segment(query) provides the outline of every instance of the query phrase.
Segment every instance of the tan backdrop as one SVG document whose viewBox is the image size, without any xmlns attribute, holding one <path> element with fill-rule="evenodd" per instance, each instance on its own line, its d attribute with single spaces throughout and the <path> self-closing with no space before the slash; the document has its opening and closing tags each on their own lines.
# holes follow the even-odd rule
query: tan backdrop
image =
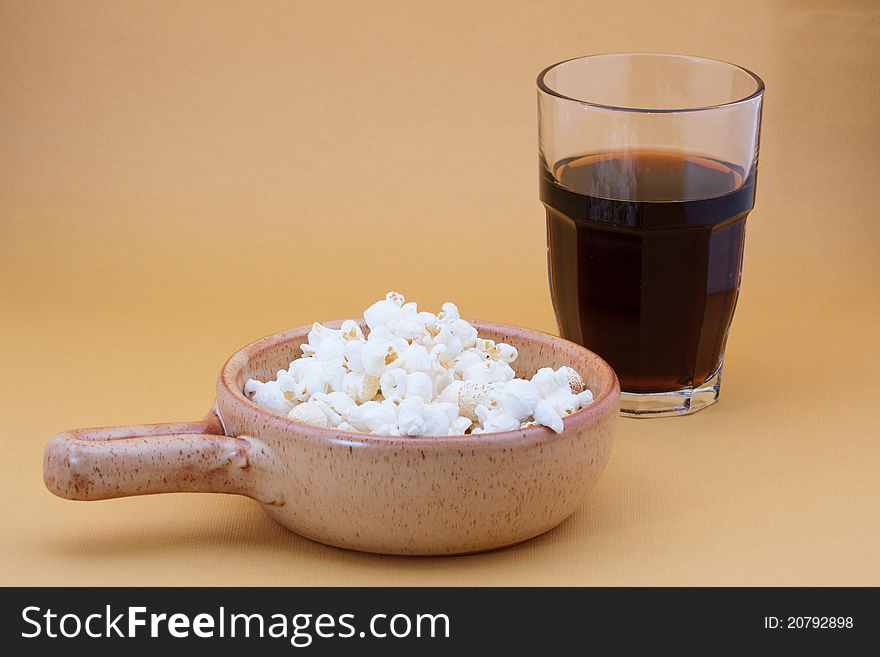
<svg viewBox="0 0 880 657">
<path fill-rule="evenodd" d="M 880 434 L 877 417 L 880 131 L 880 4 L 869 1 L 742 0 L 738 2 L 352 2 L 3 2 L 0 6 L 0 411 L 3 422 L 1 584 L 880 584 Z M 54 498 L 41 486 L 42 445 L 55 432 L 69 427 L 197 418 L 209 409 L 216 372 L 229 353 L 259 335 L 315 320 L 352 316 L 391 287 L 432 309 L 452 298 L 470 315 L 555 331 L 547 287 L 543 215 L 537 196 L 534 77 L 544 65 L 579 54 L 628 50 L 684 52 L 735 61 L 760 73 L 767 85 L 757 207 L 749 222 L 744 285 L 730 341 L 721 402 L 691 418 L 623 422 L 608 470 L 587 504 L 565 525 L 529 543 L 493 554 L 447 559 L 405 559 L 364 555 L 317 545 L 273 525 L 249 499 L 181 494 L 80 504 Z"/>
</svg>

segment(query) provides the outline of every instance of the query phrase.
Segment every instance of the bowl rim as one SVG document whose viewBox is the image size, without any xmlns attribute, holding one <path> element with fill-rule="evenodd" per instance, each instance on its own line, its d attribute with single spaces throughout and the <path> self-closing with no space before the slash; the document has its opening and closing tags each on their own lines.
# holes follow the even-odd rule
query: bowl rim
<svg viewBox="0 0 880 657">
<path fill-rule="evenodd" d="M 577 426 L 595 424 L 610 413 L 616 413 L 620 395 L 620 385 L 616 373 L 606 361 L 586 347 L 552 334 L 522 326 L 479 320 L 465 319 L 480 331 L 486 330 L 496 333 L 518 333 L 516 337 L 564 344 L 579 351 L 596 365 L 610 382 L 591 404 L 563 418 L 563 431 L 558 434 L 542 425 L 498 432 L 444 436 L 393 436 L 346 431 L 299 422 L 263 408 L 252 402 L 236 384 L 237 373 L 252 359 L 280 343 L 290 341 L 308 333 L 314 323 L 294 327 L 269 334 L 240 348 L 227 359 L 218 376 L 217 412 L 225 426 L 221 404 L 221 391 L 235 404 L 242 405 L 250 413 L 278 429 L 292 431 L 299 437 L 307 436 L 321 443 L 331 443 L 355 446 L 415 447 L 421 449 L 446 449 L 454 447 L 472 449 L 488 445 L 556 442 L 568 438 Z M 329 328 L 338 328 L 344 320 L 319 322 Z M 357 320 L 362 327 L 363 320 Z"/>
</svg>

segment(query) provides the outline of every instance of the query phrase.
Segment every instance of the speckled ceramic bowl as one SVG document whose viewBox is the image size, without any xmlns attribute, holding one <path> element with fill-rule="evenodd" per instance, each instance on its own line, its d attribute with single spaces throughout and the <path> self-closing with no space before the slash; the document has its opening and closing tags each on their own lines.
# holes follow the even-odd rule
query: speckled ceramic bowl
<svg viewBox="0 0 880 657">
<path fill-rule="evenodd" d="M 254 499 L 280 524 L 304 536 L 334 546 L 387 554 L 440 555 L 485 551 L 527 540 L 558 525 L 578 508 L 604 468 L 610 452 L 619 404 L 619 383 L 610 366 L 587 349 L 557 337 L 527 329 L 474 321 L 482 337 L 512 343 L 520 352 L 514 366 L 519 376 L 530 376 L 540 367 L 570 365 L 579 371 L 596 398 L 592 405 L 565 418 L 561 435 L 539 426 L 515 431 L 459 437 L 387 437 L 343 432 L 298 423 L 255 406 L 242 393 L 247 378 L 269 379 L 298 355 L 310 326 L 278 332 L 244 347 L 229 359 L 218 376 L 216 405 L 205 419 L 198 422 L 72 430 L 57 435 L 46 445 L 43 476 L 48 490 L 67 499 L 94 500 L 153 493 L 182 492 L 213 492 L 243 494 Z"/>
</svg>

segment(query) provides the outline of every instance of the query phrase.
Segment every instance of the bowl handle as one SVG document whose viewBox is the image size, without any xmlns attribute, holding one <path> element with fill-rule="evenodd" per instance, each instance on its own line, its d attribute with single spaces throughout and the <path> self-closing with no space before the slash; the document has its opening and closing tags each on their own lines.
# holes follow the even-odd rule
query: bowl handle
<svg viewBox="0 0 880 657">
<path fill-rule="evenodd" d="M 249 496 L 264 504 L 283 505 L 284 501 L 280 488 L 280 476 L 274 456 L 262 442 L 248 436 L 230 437 L 225 435 L 219 417 L 213 411 L 202 420 L 193 422 L 73 429 L 60 433 L 51 439 L 45 448 L 43 466 L 44 482 L 49 491 L 60 497 L 73 500 L 97 500 L 154 493 L 187 492 L 233 493 Z"/>
</svg>

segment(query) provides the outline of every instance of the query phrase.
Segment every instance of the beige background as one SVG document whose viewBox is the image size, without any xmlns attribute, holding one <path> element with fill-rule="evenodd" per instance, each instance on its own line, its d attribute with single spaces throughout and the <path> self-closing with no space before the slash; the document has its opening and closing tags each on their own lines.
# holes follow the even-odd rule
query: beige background
<svg viewBox="0 0 880 657">
<path fill-rule="evenodd" d="M 501 2 L 1 2 L 0 9 L 0 413 L 3 422 L 1 584 L 880 584 L 880 434 L 877 411 L 880 137 L 880 2 L 775 0 L 728 2 Z M 729 345 L 721 402 L 691 418 L 622 422 L 610 465 L 587 505 L 563 526 L 529 543 L 493 554 L 447 559 L 400 559 L 358 554 L 317 545 L 273 525 L 249 499 L 183 494 L 78 504 L 54 498 L 41 486 L 42 445 L 56 432 L 68 427 L 198 418 L 211 405 L 214 377 L 228 354 L 246 342 L 283 327 L 353 315 L 391 287 L 432 309 L 453 298 L 465 314 L 555 331 L 546 280 L 543 214 L 537 195 L 534 76 L 543 65 L 583 53 L 625 50 L 675 51 L 735 61 L 760 73 L 767 85 L 757 207 L 750 219 L 743 290 Z"/>
</svg>

